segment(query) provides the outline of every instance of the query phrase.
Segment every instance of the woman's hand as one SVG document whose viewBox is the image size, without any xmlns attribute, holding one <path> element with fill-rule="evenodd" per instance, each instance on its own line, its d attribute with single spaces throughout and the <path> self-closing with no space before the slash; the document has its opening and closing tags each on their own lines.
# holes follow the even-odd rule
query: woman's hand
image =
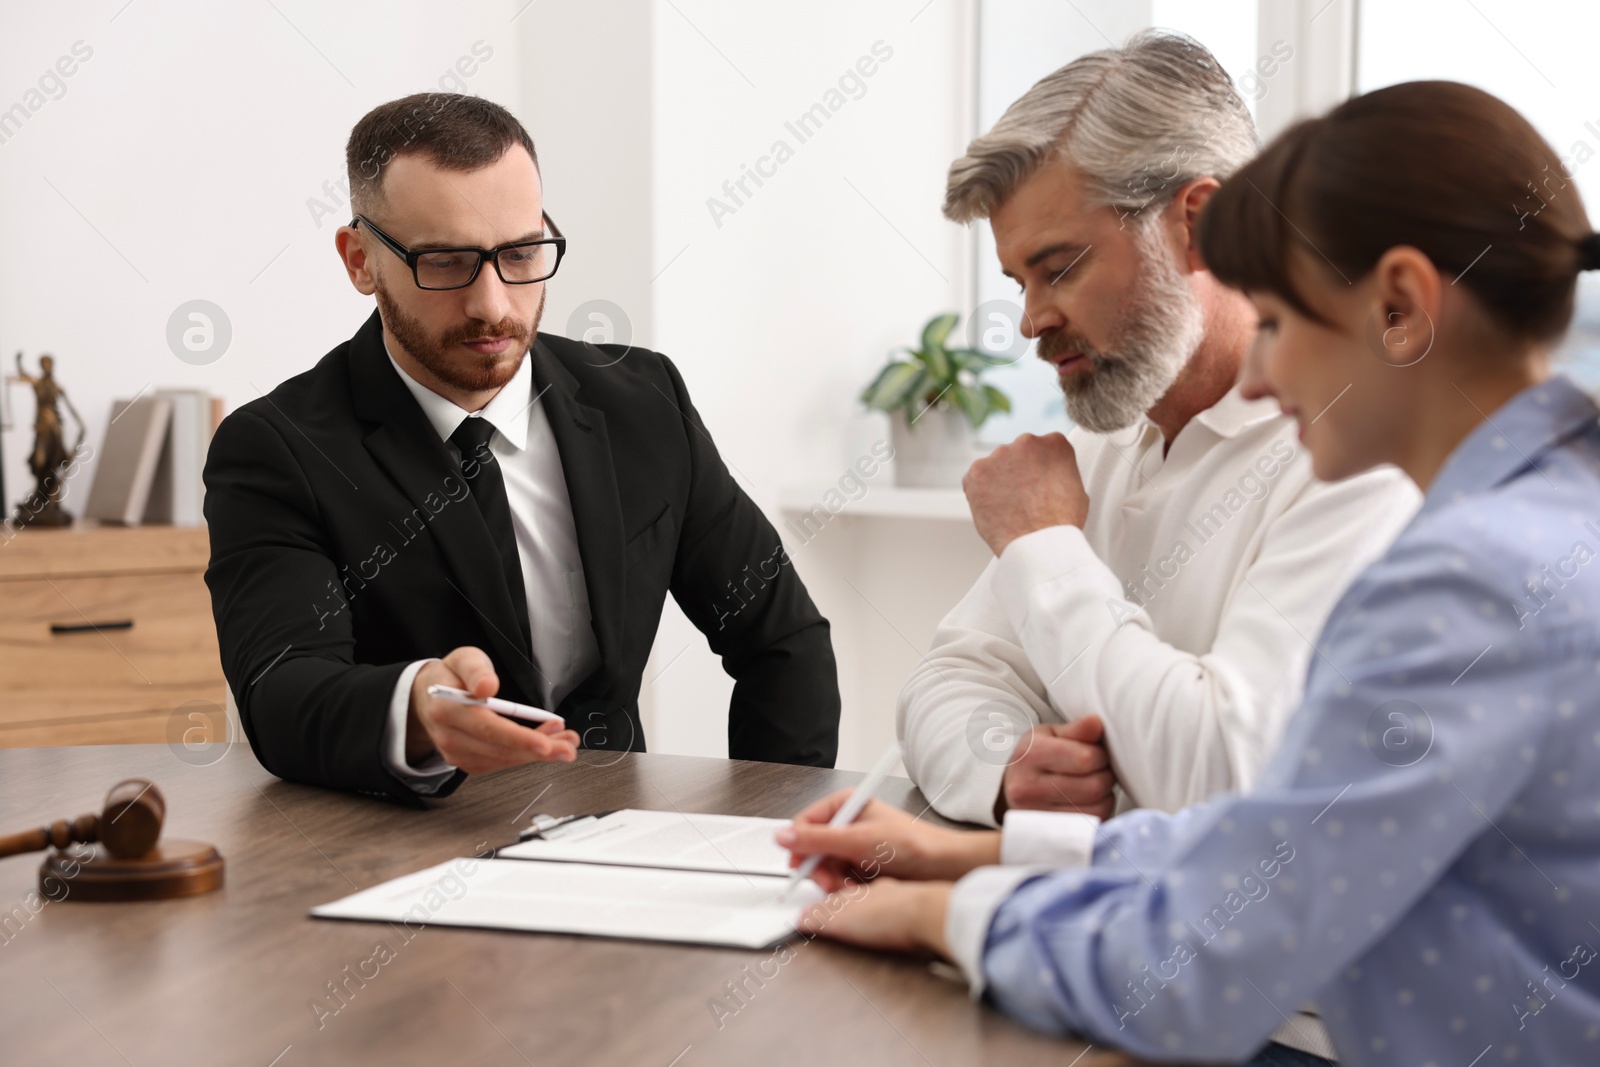
<svg viewBox="0 0 1600 1067">
<path fill-rule="evenodd" d="M 792 825 L 776 832 L 777 843 L 791 851 L 791 867 L 797 867 L 810 855 L 819 854 L 825 857 L 812 877 L 827 891 L 836 892 L 851 882 L 867 882 L 884 873 L 900 879 L 954 881 L 974 868 L 999 862 L 999 833 L 995 831 L 953 831 L 926 824 L 897 808 L 879 800 L 871 800 L 856 821 L 847 826 L 835 828 L 826 825 L 852 792 L 845 788 L 800 811 Z"/>
<path fill-rule="evenodd" d="M 805 911 L 799 925 L 799 931 L 865 947 L 913 953 L 930 953 L 948 959 L 949 951 L 944 932 L 951 884 L 944 882 L 903 882 L 885 876 L 865 885 L 854 885 L 842 893 L 835 893 Z"/>
</svg>

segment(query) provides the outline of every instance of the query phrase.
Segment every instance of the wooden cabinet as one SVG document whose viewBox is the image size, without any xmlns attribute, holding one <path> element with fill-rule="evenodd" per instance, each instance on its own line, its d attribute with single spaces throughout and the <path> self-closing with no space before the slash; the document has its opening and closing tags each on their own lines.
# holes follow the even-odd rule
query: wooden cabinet
<svg viewBox="0 0 1600 1067">
<path fill-rule="evenodd" d="M 0 747 L 122 743 L 162 743 L 222 739 L 194 735 L 195 724 L 222 726 L 227 694 L 203 572 L 210 554 L 207 529 L 154 526 L 127 528 L 87 525 L 64 530 L 38 529 L 0 532 Z M 83 628 L 75 632 L 52 632 L 52 623 Z M 102 623 L 132 622 L 126 629 L 103 628 Z"/>
</svg>

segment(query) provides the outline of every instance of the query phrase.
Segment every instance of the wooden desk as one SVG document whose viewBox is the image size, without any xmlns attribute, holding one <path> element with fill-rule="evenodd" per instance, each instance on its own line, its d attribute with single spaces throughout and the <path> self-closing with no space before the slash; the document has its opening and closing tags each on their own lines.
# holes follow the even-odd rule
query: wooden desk
<svg viewBox="0 0 1600 1067">
<path fill-rule="evenodd" d="M 963 986 L 931 973 L 927 964 L 800 938 L 781 966 L 772 953 L 433 927 L 405 935 L 389 924 L 311 920 L 307 909 L 395 876 L 512 840 L 530 811 L 562 813 L 624 806 L 783 817 L 862 774 L 690 757 L 584 752 L 577 765 L 526 767 L 469 782 L 429 812 L 280 782 L 262 769 L 244 744 L 218 749 L 216 763 L 195 766 L 160 744 L 0 750 L 0 829 L 7 832 L 97 809 L 112 782 L 132 774 L 156 780 L 168 798 L 167 834 L 211 841 L 228 859 L 226 887 L 188 900 L 131 904 L 25 903 L 36 888 L 37 855 L 0 859 L 0 1058 L 15 1063 L 293 1067 L 310 1064 L 632 1065 L 690 1067 L 718 1064 L 1029 1065 L 1103 1067 L 1128 1061 L 1098 1049 L 1037 1035 L 969 999 Z M 891 779 L 882 796 L 914 813 L 927 805 L 907 780 Z M 749 992 L 739 1010 L 718 1020 L 709 1003 L 741 980 Z"/>
</svg>

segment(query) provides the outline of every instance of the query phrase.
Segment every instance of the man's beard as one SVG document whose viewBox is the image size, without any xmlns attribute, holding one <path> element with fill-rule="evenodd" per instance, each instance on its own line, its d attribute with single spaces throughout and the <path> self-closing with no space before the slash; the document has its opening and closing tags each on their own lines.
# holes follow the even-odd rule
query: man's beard
<svg viewBox="0 0 1600 1067">
<path fill-rule="evenodd" d="M 474 393 L 500 389 L 514 377 L 537 332 L 548 291 L 543 289 L 531 325 L 510 317 L 493 324 L 467 322 L 451 329 L 438 338 L 430 336 L 421 322 L 403 311 L 382 282 L 378 280 L 375 293 L 384 324 L 406 352 L 443 384 L 460 391 Z M 513 340 L 504 353 L 480 357 L 468 349 L 456 347 L 462 342 L 495 337 L 508 337 Z"/>
<path fill-rule="evenodd" d="M 1134 235 L 1142 263 L 1126 308 L 1106 352 L 1093 349 L 1083 337 L 1059 329 L 1039 338 L 1037 354 L 1046 359 L 1068 352 L 1084 355 L 1089 368 L 1067 374 L 1060 380 L 1069 416 L 1086 430 L 1108 434 L 1132 425 L 1168 392 L 1198 347 L 1204 331 L 1203 309 L 1153 225 L 1140 225 Z"/>
</svg>

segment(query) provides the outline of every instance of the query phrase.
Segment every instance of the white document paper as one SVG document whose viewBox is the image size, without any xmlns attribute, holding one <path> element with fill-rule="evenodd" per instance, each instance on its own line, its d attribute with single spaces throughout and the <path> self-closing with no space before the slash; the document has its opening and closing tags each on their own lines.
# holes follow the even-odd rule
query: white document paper
<svg viewBox="0 0 1600 1067">
<path fill-rule="evenodd" d="M 787 879 L 769 876 L 518 860 L 457 859 L 390 881 L 311 910 L 316 917 L 399 922 L 412 929 L 432 924 L 611 937 L 763 949 L 791 936 L 802 911 L 824 896 L 813 882 L 802 883 L 786 900 Z"/>
<path fill-rule="evenodd" d="M 789 852 L 774 842 L 775 830 L 788 825 L 790 820 L 650 810 L 622 809 L 594 821 L 554 830 L 548 839 L 535 839 L 497 850 L 500 858 L 578 862 L 780 876 L 789 876 Z"/>
</svg>

